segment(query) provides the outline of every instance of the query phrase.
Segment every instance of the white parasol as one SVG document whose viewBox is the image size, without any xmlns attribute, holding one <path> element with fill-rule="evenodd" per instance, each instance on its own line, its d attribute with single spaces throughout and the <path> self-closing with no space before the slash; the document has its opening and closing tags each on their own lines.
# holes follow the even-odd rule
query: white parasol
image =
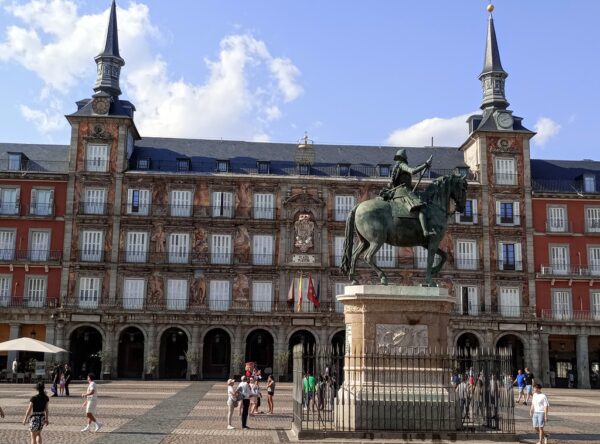
<svg viewBox="0 0 600 444">
<path fill-rule="evenodd" d="M 0 343 L 0 351 L 27 351 L 32 352 L 55 353 L 66 352 L 68 351 L 48 343 L 27 337 L 23 337 L 16 339 L 7 341 Z"/>
</svg>

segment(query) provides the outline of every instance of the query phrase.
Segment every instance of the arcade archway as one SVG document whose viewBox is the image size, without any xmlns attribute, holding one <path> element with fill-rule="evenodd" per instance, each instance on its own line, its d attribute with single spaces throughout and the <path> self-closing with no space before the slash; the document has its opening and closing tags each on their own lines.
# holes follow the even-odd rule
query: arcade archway
<svg viewBox="0 0 600 444">
<path fill-rule="evenodd" d="M 121 332 L 119 338 L 117 372 L 119 377 L 124 378 L 142 378 L 144 369 L 144 336 L 141 330 L 136 327 L 128 327 Z"/>
<path fill-rule="evenodd" d="M 83 326 L 74 330 L 70 336 L 70 343 L 69 347 L 71 366 L 74 379 L 86 379 L 88 373 L 94 373 L 98 379 L 101 375 L 101 362 L 98 356 L 98 352 L 102 350 L 103 339 L 99 330 L 90 326 Z"/>
<path fill-rule="evenodd" d="M 511 372 L 516 375 L 518 369 L 524 369 L 526 365 L 524 357 L 524 347 L 523 343 L 520 338 L 515 335 L 511 334 L 507 334 L 498 339 L 496 343 L 496 349 L 509 349 L 512 354 Z"/>
<path fill-rule="evenodd" d="M 250 361 L 256 363 L 257 368 L 261 370 L 264 375 L 271 374 L 273 371 L 273 362 L 274 340 L 271 334 L 267 331 L 263 329 L 253 330 L 247 337 L 246 342 L 246 348 L 245 359 L 248 363 Z"/>
<path fill-rule="evenodd" d="M 293 376 L 293 350 L 296 345 L 302 344 L 304 358 L 303 361 L 303 372 L 307 371 L 314 372 L 315 370 L 315 359 L 309 356 L 315 353 L 316 343 L 315 337 L 309 330 L 298 330 L 291 335 L 288 345 L 289 352 L 288 365 L 288 380 L 291 380 Z"/>
<path fill-rule="evenodd" d="M 203 379 L 215 379 L 224 380 L 229 377 L 230 368 L 231 344 L 231 339 L 229 335 L 225 330 L 216 328 L 207 332 L 204 338 L 203 355 Z"/>
<path fill-rule="evenodd" d="M 159 374 L 161 378 L 172 379 L 185 379 L 187 375 L 187 363 L 185 354 L 188 349 L 188 338 L 185 332 L 181 328 L 173 327 L 166 330 L 162 335 L 161 340 L 159 362 Z"/>
<path fill-rule="evenodd" d="M 466 332 L 460 335 L 457 339 L 456 345 L 459 350 L 467 353 L 474 349 L 478 349 L 480 346 L 479 339 L 475 334 Z"/>
</svg>

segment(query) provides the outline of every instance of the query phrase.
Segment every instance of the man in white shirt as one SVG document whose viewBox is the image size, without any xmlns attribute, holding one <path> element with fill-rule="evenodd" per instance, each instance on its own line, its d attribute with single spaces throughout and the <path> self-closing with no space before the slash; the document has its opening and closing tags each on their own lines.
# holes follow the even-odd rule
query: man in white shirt
<svg viewBox="0 0 600 444">
<path fill-rule="evenodd" d="M 547 420 L 547 416 L 549 405 L 546 395 L 542 393 L 542 388 L 541 384 L 535 384 L 534 389 L 534 394 L 532 398 L 530 409 L 530 415 L 532 419 L 533 426 L 539 434 L 539 439 L 537 444 L 547 444 L 548 436 L 544 431 L 544 427 Z"/>
<path fill-rule="evenodd" d="M 237 392 L 241 393 L 243 397 L 242 402 L 242 416 L 241 414 L 242 429 L 248 429 L 247 422 L 248 412 L 250 404 L 250 400 L 251 390 L 247 380 L 246 376 L 242 376 L 241 381 L 237 388 Z"/>
<path fill-rule="evenodd" d="M 103 425 L 95 418 L 97 401 L 97 392 L 94 374 L 90 373 L 87 377 L 88 385 L 87 391 L 81 395 L 86 399 L 83 405 L 86 409 L 86 416 L 88 420 L 88 424 L 80 431 L 85 432 L 91 431 L 91 426 L 94 421 L 96 423 L 94 431 L 98 432 Z"/>
</svg>

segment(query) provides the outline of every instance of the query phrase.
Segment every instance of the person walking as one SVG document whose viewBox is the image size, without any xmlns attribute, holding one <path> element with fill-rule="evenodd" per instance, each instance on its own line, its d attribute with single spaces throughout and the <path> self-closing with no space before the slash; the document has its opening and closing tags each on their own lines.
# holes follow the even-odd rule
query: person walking
<svg viewBox="0 0 600 444">
<path fill-rule="evenodd" d="M 249 408 L 250 404 L 250 397 L 251 393 L 249 384 L 248 384 L 246 376 L 243 376 L 240 383 L 238 385 L 237 390 L 240 394 L 242 398 L 242 404 L 241 423 L 243 429 L 250 429 L 247 425 L 247 421 Z"/>
<path fill-rule="evenodd" d="M 250 377 L 249 383 L 250 391 L 250 397 L 249 416 L 253 416 L 257 413 L 258 409 L 258 405 L 259 389 L 258 383 L 254 377 Z"/>
<path fill-rule="evenodd" d="M 51 390 L 53 394 L 50 396 L 54 397 L 58 396 L 58 386 L 60 382 L 61 372 L 60 365 L 56 364 L 53 370 L 52 376 L 52 380 L 53 382 Z"/>
<path fill-rule="evenodd" d="M 31 436 L 31 444 L 42 444 L 42 439 L 41 432 L 44 426 L 49 424 L 49 408 L 48 410 L 49 399 L 45 392 L 45 388 L 43 382 L 38 382 L 34 389 L 39 393 L 31 398 L 23 421 L 24 426 L 29 418 L 29 428 Z"/>
<path fill-rule="evenodd" d="M 68 364 L 65 364 L 64 367 L 65 388 L 65 396 L 69 397 L 70 396 L 69 391 L 69 385 L 71 381 L 71 372 L 70 368 Z"/>
<path fill-rule="evenodd" d="M 525 373 L 524 371 L 525 377 L 526 395 L 525 406 L 527 402 L 528 403 L 533 395 L 533 391 L 534 377 L 533 373 L 528 369 L 530 368 L 525 368 Z"/>
<path fill-rule="evenodd" d="M 272 375 L 268 375 L 267 386 L 267 395 L 268 409 L 267 414 L 273 414 L 273 398 L 275 390 L 275 383 L 273 378 Z"/>
<path fill-rule="evenodd" d="M 231 423 L 232 419 L 233 413 L 238 403 L 238 398 L 237 393 L 233 386 L 234 386 L 235 380 L 230 378 L 227 383 L 228 386 L 227 391 L 227 406 L 228 410 L 227 417 L 227 429 L 231 430 L 235 428 Z"/>
<path fill-rule="evenodd" d="M 532 418 L 532 423 L 534 428 L 539 435 L 539 438 L 537 444 L 547 444 L 549 435 L 544 431 L 545 423 L 546 425 L 549 406 L 549 402 L 545 394 L 542 393 L 542 388 L 541 384 L 535 384 L 534 389 L 534 394 L 532 398 L 530 409 L 530 415 Z"/>
<path fill-rule="evenodd" d="M 515 383 L 516 386 L 517 384 L 518 390 L 518 395 L 517 404 L 521 402 L 521 399 L 523 399 L 523 404 L 527 406 L 525 392 L 526 386 L 525 379 L 525 375 L 521 369 L 519 369 Z"/>
<path fill-rule="evenodd" d="M 15 358 L 12 363 L 12 373 L 15 374 L 18 372 L 18 362 L 16 358 Z"/>
<path fill-rule="evenodd" d="M 89 423 L 80 431 L 85 432 L 91 431 L 91 427 L 92 423 L 95 423 L 95 427 L 94 432 L 98 432 L 101 428 L 103 424 L 98 421 L 95 416 L 96 412 L 97 402 L 97 391 L 94 374 L 90 373 L 87 377 L 88 387 L 86 392 L 81 395 L 85 398 L 83 405 L 86 409 L 86 416 Z"/>
</svg>

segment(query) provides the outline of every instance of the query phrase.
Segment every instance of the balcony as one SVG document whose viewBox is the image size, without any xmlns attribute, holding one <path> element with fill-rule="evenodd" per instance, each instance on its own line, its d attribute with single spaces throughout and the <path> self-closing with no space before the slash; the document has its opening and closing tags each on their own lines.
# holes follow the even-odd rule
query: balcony
<svg viewBox="0 0 600 444">
<path fill-rule="evenodd" d="M 10 262 L 12 263 L 17 262 L 23 263 L 24 262 L 60 262 L 62 258 L 62 250 L 13 250 L 5 249 L 0 251 L 0 262 Z"/>
<path fill-rule="evenodd" d="M 522 271 L 523 269 L 523 265 L 524 265 L 522 261 L 516 261 L 505 260 L 501 261 L 496 261 L 496 269 L 500 271 Z"/>
<path fill-rule="evenodd" d="M 464 258 L 460 258 L 454 257 L 454 268 L 457 270 L 466 270 L 464 271 L 473 270 L 479 270 L 481 267 L 481 260 L 479 259 Z"/>
<path fill-rule="evenodd" d="M 573 231 L 571 222 L 564 219 L 547 219 L 545 227 L 547 233 L 559 233 L 557 234 L 566 233 L 572 233 Z"/>
<path fill-rule="evenodd" d="M 538 277 L 557 277 L 580 278 L 587 279 L 600 276 L 600 264 L 584 265 L 556 264 L 552 264 L 548 265 L 542 265 Z"/>
<path fill-rule="evenodd" d="M 590 234 L 593 233 L 600 233 L 600 219 L 589 218 L 585 218 L 585 229 L 586 233 Z"/>
<path fill-rule="evenodd" d="M 461 317 L 489 317 L 512 318 L 528 318 L 535 317 L 535 308 L 527 306 L 515 305 L 492 305 L 490 308 L 484 305 L 468 304 L 455 304 L 451 314 L 454 318 Z"/>
<path fill-rule="evenodd" d="M 518 180 L 517 182 L 518 175 L 513 173 L 496 173 L 495 176 L 495 184 L 499 186 L 511 186 L 518 185 Z"/>
<path fill-rule="evenodd" d="M 108 160 L 98 159 L 85 159 L 85 172 L 101 172 L 103 173 L 108 172 L 109 162 Z"/>
<path fill-rule="evenodd" d="M 495 214 L 495 219 L 496 225 L 501 226 L 517 226 L 521 225 L 521 216 L 518 214 L 510 215 L 506 215 L 498 214 L 499 213 Z"/>
<path fill-rule="evenodd" d="M 78 255 L 80 262 L 103 262 L 104 252 L 99 246 L 96 248 L 82 249 L 78 251 Z"/>
<path fill-rule="evenodd" d="M 0 215 L 13 216 L 19 216 L 20 214 L 20 203 L 18 202 L 2 202 L 0 205 Z"/>
<path fill-rule="evenodd" d="M 29 216 L 54 216 L 54 204 L 46 204 L 36 203 L 30 205 L 29 212 Z"/>
<path fill-rule="evenodd" d="M 31 299 L 20 297 L 12 297 L 7 295 L 5 296 L 0 296 L 0 312 L 3 310 L 24 308 L 28 309 L 35 308 L 33 309 L 42 308 L 51 308 L 59 306 L 59 302 L 58 297 L 54 297 L 50 298 L 46 297 L 42 299 Z"/>
<path fill-rule="evenodd" d="M 109 205 L 105 202 L 79 202 L 78 211 L 78 215 L 94 216 L 103 215 L 105 216 L 110 214 L 110 209 Z"/>
<path fill-rule="evenodd" d="M 567 321 L 580 322 L 594 322 L 592 321 L 600 322 L 600 310 L 571 310 L 569 307 L 561 310 L 545 309 L 541 309 L 541 318 L 545 320 Z"/>
<path fill-rule="evenodd" d="M 264 266 L 271 266 L 275 263 L 274 262 L 275 255 L 271 253 L 272 254 L 262 254 L 254 253 L 256 254 L 252 254 L 252 263 L 253 265 Z"/>
<path fill-rule="evenodd" d="M 472 213 L 468 215 L 463 214 L 459 212 L 457 217 L 453 217 L 449 218 L 449 223 L 452 225 L 474 225 L 478 224 L 481 219 L 481 215 L 478 213 Z M 457 219 L 458 216 L 458 220 Z"/>
</svg>

